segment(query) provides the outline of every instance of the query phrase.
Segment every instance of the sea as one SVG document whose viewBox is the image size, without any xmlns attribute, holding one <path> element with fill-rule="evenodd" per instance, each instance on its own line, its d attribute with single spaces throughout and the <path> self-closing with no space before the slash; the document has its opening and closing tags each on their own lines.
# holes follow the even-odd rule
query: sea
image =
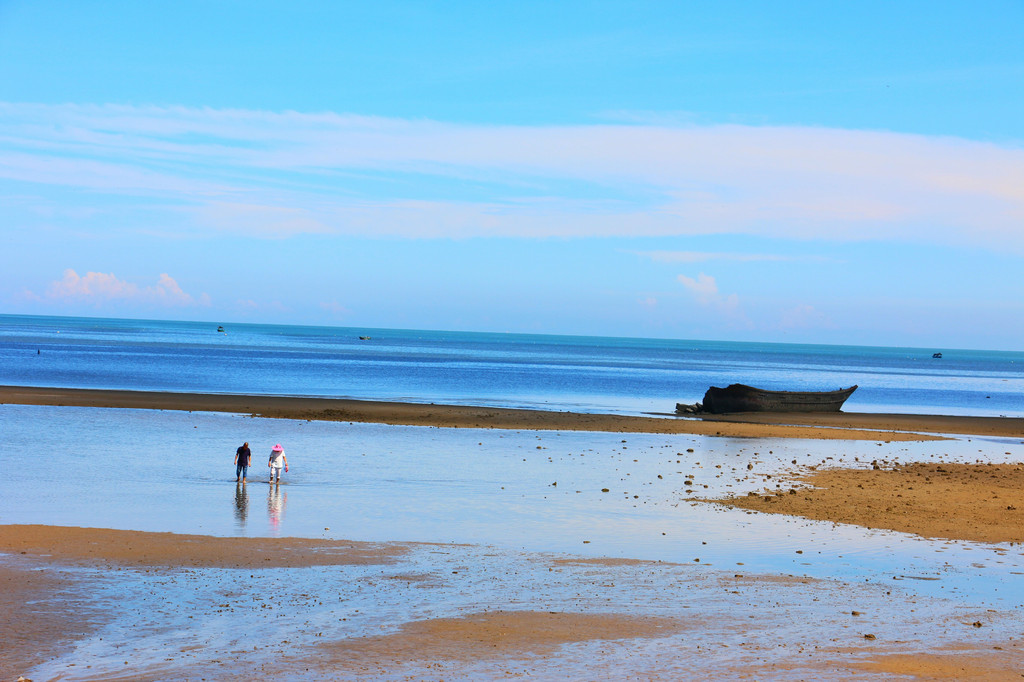
<svg viewBox="0 0 1024 682">
<path fill-rule="evenodd" d="M 844 411 L 1024 417 L 1024 351 L 847 346 L 365 328 L 142 320 L 0 315 L 0 385 L 330 397 L 625 414 L 673 413 L 676 403 L 698 403 L 708 387 L 742 383 L 774 390 L 829 390 L 858 385 Z"/>
</svg>

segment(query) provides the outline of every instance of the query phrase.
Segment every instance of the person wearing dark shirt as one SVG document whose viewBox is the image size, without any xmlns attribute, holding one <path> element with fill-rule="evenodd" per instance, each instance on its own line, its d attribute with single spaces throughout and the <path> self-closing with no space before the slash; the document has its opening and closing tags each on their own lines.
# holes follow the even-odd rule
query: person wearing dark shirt
<svg viewBox="0 0 1024 682">
<path fill-rule="evenodd" d="M 234 462 L 236 466 L 236 482 L 240 481 L 245 482 L 251 458 L 251 452 L 246 441 L 243 445 L 237 448 Z"/>
</svg>

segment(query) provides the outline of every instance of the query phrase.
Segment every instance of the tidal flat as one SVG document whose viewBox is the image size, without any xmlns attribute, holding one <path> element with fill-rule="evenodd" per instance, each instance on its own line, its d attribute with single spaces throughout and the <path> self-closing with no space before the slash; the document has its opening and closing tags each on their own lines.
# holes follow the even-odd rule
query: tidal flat
<svg viewBox="0 0 1024 682">
<path fill-rule="evenodd" d="M 899 670 L 965 669 L 1002 679 L 1020 665 L 1022 632 L 1014 615 L 1024 604 L 1024 555 L 1019 544 L 936 540 L 905 533 L 724 507 L 705 500 L 787 489 L 811 469 L 872 467 L 872 462 L 1021 462 L 1024 450 L 1019 438 L 971 437 L 916 442 L 712 437 L 700 435 L 450 428 L 256 418 L 232 413 L 2 405 L 0 420 L 8 444 L 0 523 L 133 531 L 141 547 L 154 532 L 201 537 L 179 544 L 184 555 L 198 543 L 224 549 L 230 537 L 251 543 L 251 557 L 262 557 L 261 544 L 276 538 L 388 545 L 394 555 L 381 562 L 286 566 L 189 566 L 186 561 L 86 558 L 60 554 L 65 543 L 2 551 L 7 585 L 23 582 L 33 608 L 7 617 L 7 633 L 54 614 L 84 614 L 60 646 L 11 649 L 2 668 L 36 679 L 240 679 L 272 669 L 300 679 L 564 676 L 598 665 L 653 679 L 708 678 L 728 674 L 780 679 L 801 676 L 884 680 Z M 268 449 L 280 441 L 292 467 L 280 487 L 264 481 Z M 254 466 L 245 485 L 234 483 L 233 450 L 245 440 L 253 449 Z"/>
</svg>

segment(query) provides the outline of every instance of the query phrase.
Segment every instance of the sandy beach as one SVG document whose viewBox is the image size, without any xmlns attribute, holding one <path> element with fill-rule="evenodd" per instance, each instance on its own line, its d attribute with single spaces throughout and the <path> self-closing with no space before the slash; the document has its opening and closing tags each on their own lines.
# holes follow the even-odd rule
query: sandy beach
<svg viewBox="0 0 1024 682">
<path fill-rule="evenodd" d="M 918 679 L 1020 680 L 1024 649 L 1015 610 L 976 607 L 906 591 L 906 584 L 753 573 L 742 567 L 618 558 L 592 558 L 509 551 L 473 545 L 353 541 L 306 538 L 228 537 L 30 524 L 0 524 L 2 635 L 11 645 L 0 651 L 0 668 L 13 678 L 31 673 L 71 680 L 248 679 L 272 674 L 297 679 L 425 679 L 531 677 L 543 679 L 586 676 L 598 668 L 641 679 L 889 679 L 896 674 Z M 0 403 L 226 412 L 267 417 L 467 428 L 707 435 L 731 439 L 801 439 L 921 443 L 950 434 L 1020 438 L 1020 420 L 892 415 L 778 415 L 741 421 L 595 415 L 349 401 L 0 387 Z M 1024 465 L 917 462 L 850 465 L 847 459 L 833 466 L 794 466 L 780 488 L 690 503 L 992 545 L 998 561 L 1021 562 Z"/>
</svg>

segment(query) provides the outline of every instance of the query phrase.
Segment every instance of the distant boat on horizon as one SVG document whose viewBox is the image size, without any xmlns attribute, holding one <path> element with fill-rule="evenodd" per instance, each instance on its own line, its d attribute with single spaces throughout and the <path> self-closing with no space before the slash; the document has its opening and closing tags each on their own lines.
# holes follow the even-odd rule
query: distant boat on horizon
<svg viewBox="0 0 1024 682">
<path fill-rule="evenodd" d="M 935 352 L 937 353 L 933 353 L 932 357 L 935 359 L 940 359 L 943 357 L 941 352 Z"/>
</svg>

